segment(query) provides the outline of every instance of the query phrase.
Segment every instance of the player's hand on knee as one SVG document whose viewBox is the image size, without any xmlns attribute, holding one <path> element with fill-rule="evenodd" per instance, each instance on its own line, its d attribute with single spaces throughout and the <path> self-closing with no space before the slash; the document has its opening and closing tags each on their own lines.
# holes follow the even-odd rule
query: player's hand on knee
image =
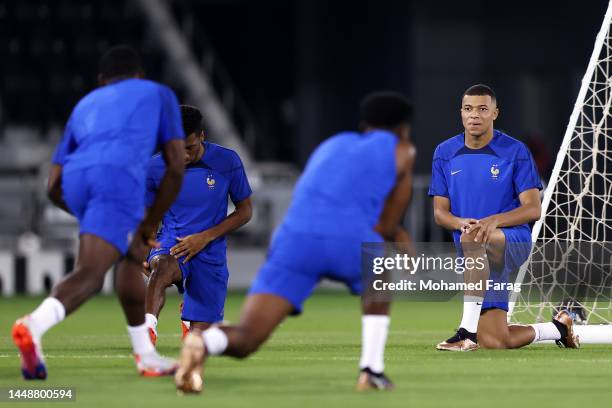
<svg viewBox="0 0 612 408">
<path fill-rule="evenodd" d="M 499 226 L 499 222 L 495 216 L 491 216 L 481 219 L 478 223 L 479 229 L 477 233 L 475 238 L 475 242 L 481 242 L 486 245 L 488 244 L 494 232 Z"/>
<path fill-rule="evenodd" d="M 170 254 L 174 256 L 177 259 L 184 256 L 183 264 L 187 262 L 209 244 L 214 239 L 205 232 L 193 234 L 183 237 L 175 237 L 179 242 L 170 249 Z"/>
<path fill-rule="evenodd" d="M 469 233 L 470 227 L 478 223 L 478 220 L 473 218 L 461 218 L 459 221 L 459 230 L 463 233 Z"/>
</svg>

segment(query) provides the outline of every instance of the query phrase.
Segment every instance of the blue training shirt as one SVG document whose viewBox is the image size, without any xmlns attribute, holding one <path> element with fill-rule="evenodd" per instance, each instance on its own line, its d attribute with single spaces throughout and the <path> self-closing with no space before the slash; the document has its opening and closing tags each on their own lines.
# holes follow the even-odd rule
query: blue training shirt
<svg viewBox="0 0 612 408">
<path fill-rule="evenodd" d="M 311 155 L 294 191 L 292 202 L 283 223 L 293 231 L 332 236 L 352 236 L 366 230 L 371 230 L 377 224 L 386 199 L 396 183 L 396 168 L 395 151 L 399 138 L 389 131 L 375 130 L 363 134 L 352 132 L 343 132 L 324 141 Z"/>
<path fill-rule="evenodd" d="M 519 194 L 527 190 L 536 188 L 542 190 L 542 185 L 533 158 L 527 147 L 521 142 L 495 129 L 493 137 L 487 145 L 479 149 L 470 149 L 465 145 L 463 132 L 438 145 L 433 156 L 432 175 L 429 191 L 429 196 L 440 196 L 450 198 L 450 212 L 457 217 L 480 219 L 491 215 L 510 211 L 520 206 Z M 522 225 L 528 228 L 527 224 Z"/>
<path fill-rule="evenodd" d="M 163 248 L 169 248 L 178 243 L 175 237 L 184 237 L 188 235 L 201 232 L 221 223 L 227 217 L 228 207 L 228 196 L 234 204 L 249 198 L 252 192 L 242 163 L 236 152 L 213 143 L 204 142 L 205 152 L 201 159 L 196 163 L 188 165 L 185 169 L 183 183 L 178 197 L 163 217 L 162 225 L 157 238 Z M 146 181 L 146 196 L 145 201 L 147 208 L 152 205 L 161 180 L 165 172 L 165 163 L 161 155 L 157 154 L 149 160 Z M 226 260 L 226 240 L 223 235 L 210 243 L 198 255 L 208 262 L 216 264 L 224 264 Z"/>
<path fill-rule="evenodd" d="M 161 147 L 172 139 L 184 139 L 184 134 L 178 101 L 172 90 L 152 81 L 140 79 L 125 79 L 107 85 L 94 90 L 81 99 L 75 107 L 66 126 L 64 134 L 53 156 L 52 163 L 64 166 L 63 171 L 67 172 L 95 166 L 112 166 L 122 168 L 144 187 L 146 168 L 149 159 L 157 147 Z"/>
</svg>

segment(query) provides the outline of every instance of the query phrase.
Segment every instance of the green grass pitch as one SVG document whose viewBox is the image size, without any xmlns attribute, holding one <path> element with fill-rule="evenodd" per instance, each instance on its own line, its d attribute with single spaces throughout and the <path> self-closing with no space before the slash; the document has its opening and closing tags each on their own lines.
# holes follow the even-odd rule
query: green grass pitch
<svg viewBox="0 0 612 408">
<path fill-rule="evenodd" d="M 97 297 L 45 336 L 44 344 L 50 379 L 39 383 L 25 382 L 20 378 L 18 357 L 9 336 L 11 325 L 15 318 L 32 310 L 41 299 L 25 298 L 0 299 L 0 387 L 75 387 L 76 403 L 50 403 L 54 407 L 66 406 L 115 407 L 267 407 L 471 407 L 609 407 L 612 399 L 612 359 L 610 346 L 587 346 L 580 350 L 563 350 L 551 345 L 543 345 L 508 351 L 479 351 L 472 353 L 447 353 L 434 351 L 434 344 L 450 334 L 458 322 L 461 304 L 457 303 L 431 303 L 397 302 L 393 307 L 391 327 L 386 355 L 386 371 L 398 386 L 394 392 L 359 394 L 354 391 L 360 348 L 360 317 L 357 298 L 333 291 L 315 294 L 307 303 L 302 317 L 288 319 L 260 351 L 245 361 L 217 357 L 208 361 L 203 395 L 178 397 L 170 378 L 140 378 L 136 373 L 120 308 L 115 297 Z M 159 350 L 169 356 L 178 356 L 179 350 L 178 297 L 171 296 L 160 318 Z M 226 307 L 226 318 L 236 321 L 243 295 L 236 293 L 229 296 Z M 38 402 L 15 405 L 40 407 L 46 404 Z"/>
</svg>

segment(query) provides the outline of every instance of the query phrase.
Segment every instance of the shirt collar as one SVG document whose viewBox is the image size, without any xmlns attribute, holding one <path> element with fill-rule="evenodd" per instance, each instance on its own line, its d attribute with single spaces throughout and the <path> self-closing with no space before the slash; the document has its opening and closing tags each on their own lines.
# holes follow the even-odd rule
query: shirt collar
<svg viewBox="0 0 612 408">
<path fill-rule="evenodd" d="M 457 142 L 456 148 L 453 154 L 454 157 L 461 152 L 465 151 L 468 152 L 486 151 L 490 151 L 497 156 L 499 156 L 499 150 L 498 141 L 501 134 L 499 130 L 494 129 L 494 133 L 492 138 L 489 143 L 485 146 L 479 149 L 472 149 L 468 148 L 465 144 L 465 133 L 463 132 L 457 135 Z"/>
</svg>

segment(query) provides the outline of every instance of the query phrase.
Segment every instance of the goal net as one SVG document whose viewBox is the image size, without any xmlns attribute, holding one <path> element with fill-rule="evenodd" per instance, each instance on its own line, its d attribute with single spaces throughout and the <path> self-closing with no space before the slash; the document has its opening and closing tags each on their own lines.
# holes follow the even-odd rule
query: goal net
<svg viewBox="0 0 612 408">
<path fill-rule="evenodd" d="M 608 8 L 578 95 L 551 177 L 544 194 L 541 219 L 534 225 L 532 236 L 534 243 L 529 261 L 524 264 L 517 276 L 517 282 L 522 284 L 520 293 L 512 294 L 509 321 L 516 322 L 550 321 L 552 315 L 558 307 L 571 309 L 576 315 L 578 321 L 586 325 L 610 325 L 612 321 L 612 38 L 611 29 L 612 1 Z M 597 333 L 590 342 L 612 343 L 612 326 L 599 326 Z M 586 326 L 578 331 L 590 332 Z"/>
</svg>

